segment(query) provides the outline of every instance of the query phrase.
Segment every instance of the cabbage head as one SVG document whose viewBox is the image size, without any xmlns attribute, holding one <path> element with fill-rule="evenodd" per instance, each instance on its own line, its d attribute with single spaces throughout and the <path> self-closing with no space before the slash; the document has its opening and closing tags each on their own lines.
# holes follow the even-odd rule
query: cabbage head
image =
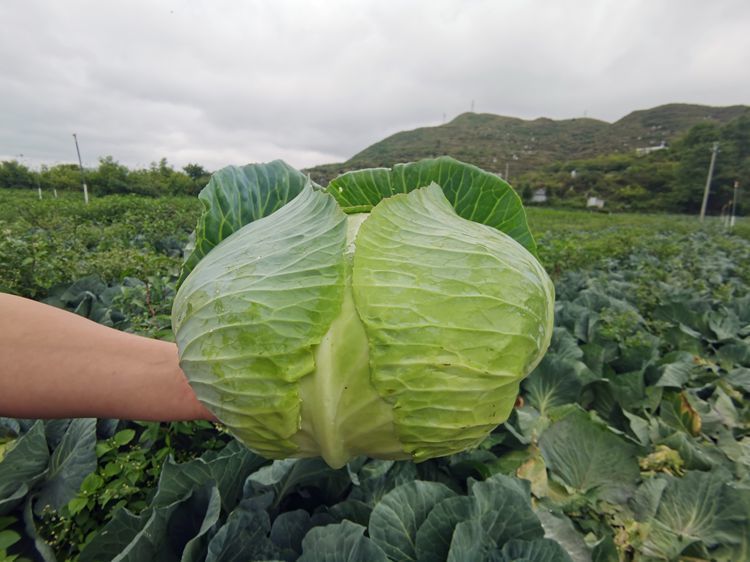
<svg viewBox="0 0 750 562">
<path fill-rule="evenodd" d="M 511 414 L 521 380 L 538 364 L 548 346 L 552 331 L 554 296 L 553 284 L 535 256 L 536 248 L 518 195 L 497 176 L 446 157 L 393 167 L 362 170 L 338 176 L 325 190 L 283 162 L 225 168 L 216 173 L 199 197 L 204 208 L 196 230 L 195 246 L 185 265 L 171 315 L 182 367 L 199 400 L 246 446 L 269 458 L 321 456 L 334 468 L 359 455 L 420 461 L 473 448 Z"/>
</svg>

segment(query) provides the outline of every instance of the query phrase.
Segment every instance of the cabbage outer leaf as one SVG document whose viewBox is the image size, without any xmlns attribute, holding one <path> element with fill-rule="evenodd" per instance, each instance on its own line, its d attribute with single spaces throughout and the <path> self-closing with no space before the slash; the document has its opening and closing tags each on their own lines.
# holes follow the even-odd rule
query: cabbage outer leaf
<svg viewBox="0 0 750 562">
<path fill-rule="evenodd" d="M 195 246 L 183 265 L 178 285 L 182 283 L 198 262 L 223 240 L 247 224 L 271 214 L 296 197 L 306 185 L 318 186 L 312 184 L 307 176 L 280 160 L 264 164 L 251 164 L 244 166 L 228 166 L 214 173 L 206 187 L 200 192 L 199 196 L 203 209 L 195 230 Z"/>
<path fill-rule="evenodd" d="M 392 169 L 382 168 L 363 169 L 342 174 L 330 182 L 327 189 L 337 200 L 346 213 L 370 212 L 381 200 L 435 183 L 440 186 L 457 214 L 462 218 L 490 226 L 507 234 L 536 256 L 536 244 L 527 224 L 526 215 L 520 198 L 509 184 L 494 174 L 446 156 L 437 158 L 421 160 L 417 162 L 395 165 Z"/>
</svg>

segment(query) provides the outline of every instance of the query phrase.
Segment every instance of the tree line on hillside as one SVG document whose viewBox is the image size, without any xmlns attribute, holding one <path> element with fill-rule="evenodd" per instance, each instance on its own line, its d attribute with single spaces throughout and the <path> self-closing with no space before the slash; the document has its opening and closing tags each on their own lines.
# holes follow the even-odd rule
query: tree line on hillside
<svg viewBox="0 0 750 562">
<path fill-rule="evenodd" d="M 750 117 L 741 117 L 723 125 L 712 123 L 701 123 L 691 128 L 688 133 L 667 147 L 640 155 L 635 152 L 604 155 L 589 159 L 557 163 L 545 169 L 526 173 L 516 178 L 511 178 L 511 182 L 526 200 L 531 201 L 537 190 L 544 189 L 548 205 L 583 207 L 590 196 L 605 200 L 605 207 L 613 210 L 662 211 L 681 213 L 696 213 L 700 210 L 714 143 L 718 143 L 718 147 L 707 210 L 713 214 L 728 214 L 735 193 L 734 184 L 738 183 L 737 213 L 742 214 L 750 208 L 750 194 L 743 196 L 750 188 Z"/>
<path fill-rule="evenodd" d="M 151 164 L 148 168 L 131 170 L 118 162 L 111 156 L 100 158 L 98 167 L 84 169 L 84 176 L 89 192 L 94 195 L 125 194 L 136 194 L 150 196 L 173 195 L 195 195 L 207 184 L 211 173 L 198 164 L 191 163 L 176 171 L 165 158 Z M 82 181 L 80 167 L 76 164 L 59 164 L 51 167 L 43 166 L 38 171 L 34 170 L 15 160 L 0 162 L 0 188 L 31 189 L 40 188 L 44 191 L 59 190 L 82 190 Z"/>
</svg>

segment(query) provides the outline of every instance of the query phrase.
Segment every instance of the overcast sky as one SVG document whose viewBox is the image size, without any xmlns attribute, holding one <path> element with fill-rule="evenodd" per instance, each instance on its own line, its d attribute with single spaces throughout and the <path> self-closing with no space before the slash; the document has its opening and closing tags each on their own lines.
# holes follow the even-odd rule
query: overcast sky
<svg viewBox="0 0 750 562">
<path fill-rule="evenodd" d="M 144 166 L 164 156 L 176 167 L 195 161 L 209 168 L 282 158 L 298 167 L 345 160 L 372 143 L 401 130 L 439 124 L 471 109 L 524 118 L 569 118 L 585 115 L 613 122 L 633 110 L 674 102 L 726 105 L 750 103 L 750 1 L 636 0 L 545 1 L 473 0 L 257 0 L 90 0 L 1 0 L 0 5 L 0 159 L 15 158 L 32 165 L 75 161 L 72 133 L 78 134 L 85 165 L 95 166 L 99 156 L 110 155 L 130 166 Z"/>
</svg>

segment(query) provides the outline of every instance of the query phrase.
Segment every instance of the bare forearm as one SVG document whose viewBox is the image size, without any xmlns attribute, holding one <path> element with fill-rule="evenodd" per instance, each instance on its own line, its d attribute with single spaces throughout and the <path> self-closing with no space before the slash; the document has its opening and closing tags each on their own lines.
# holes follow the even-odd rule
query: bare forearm
<svg viewBox="0 0 750 562">
<path fill-rule="evenodd" d="M 197 400 L 179 367 L 176 346 L 172 343 L 149 339 L 108 328 L 73 314 L 23 298 L 0 294 L 0 416 L 31 418 L 96 417 L 146 420 L 172 421 L 196 419 L 212 419 L 211 415 Z"/>
</svg>

